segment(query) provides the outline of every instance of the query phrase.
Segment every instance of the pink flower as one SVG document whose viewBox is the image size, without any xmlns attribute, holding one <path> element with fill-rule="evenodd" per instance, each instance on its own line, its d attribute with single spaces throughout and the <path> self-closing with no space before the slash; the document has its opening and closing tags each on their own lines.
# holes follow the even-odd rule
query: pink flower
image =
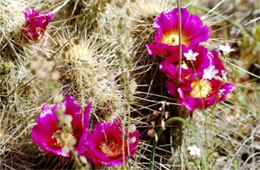
<svg viewBox="0 0 260 170">
<path fill-rule="evenodd" d="M 221 80 L 222 76 L 222 73 L 225 69 L 223 64 L 219 57 L 217 52 L 215 51 L 208 52 L 207 49 L 199 45 L 195 50 L 198 54 L 196 61 L 188 61 L 184 59 L 184 63 L 187 65 L 182 70 L 182 81 L 179 86 L 177 84 L 178 66 L 176 66 L 177 62 L 174 56 L 165 59 L 162 63 L 161 69 L 169 78 L 166 82 L 166 86 L 168 93 L 177 98 L 177 102 L 183 105 L 192 112 L 195 109 L 204 109 L 213 105 L 217 103 L 225 100 L 227 94 L 231 93 L 234 88 L 234 84 L 226 83 Z M 184 47 L 184 53 L 188 50 Z M 187 62 L 193 62 L 192 65 Z M 172 63 L 169 61 L 173 61 Z"/>
<path fill-rule="evenodd" d="M 47 153 L 55 155 L 60 155 L 65 157 L 69 157 L 71 153 L 65 153 L 62 149 L 71 139 L 75 138 L 77 142 L 74 146 L 77 151 L 79 142 L 78 142 L 83 135 L 84 132 L 89 126 L 91 103 L 85 109 L 84 113 L 81 112 L 81 108 L 73 98 L 71 95 L 67 95 L 64 102 L 65 110 L 64 114 L 72 116 L 72 120 L 71 124 L 72 128 L 72 133 L 66 133 L 64 137 L 65 139 L 65 144 L 62 142 L 60 140 L 57 136 L 61 131 L 63 127 L 58 127 L 59 120 L 55 112 L 60 107 L 57 103 L 52 107 L 45 105 L 42 108 L 42 112 L 40 116 L 37 120 L 37 124 L 32 128 L 31 136 L 33 141 L 40 146 L 40 148 L 46 151 Z"/>
<path fill-rule="evenodd" d="M 24 14 L 25 15 L 26 23 L 24 30 L 24 35 L 27 39 L 35 41 L 39 40 L 44 34 L 45 31 L 47 26 L 51 20 L 55 17 L 55 13 L 49 12 L 47 12 L 41 13 L 33 9 L 29 8 L 27 8 Z"/>
<path fill-rule="evenodd" d="M 193 77 L 187 81 L 184 86 L 182 86 L 178 87 L 177 91 L 179 96 L 177 100 L 177 101 L 191 111 L 194 111 L 194 109 L 205 109 L 220 102 L 225 100 L 227 94 L 231 93 L 234 89 L 234 85 L 230 83 L 225 83 L 219 80 L 215 79 L 208 80 L 202 78 L 202 75 L 198 75 L 198 78 L 195 78 L 195 76 L 191 76 Z"/>
<path fill-rule="evenodd" d="M 179 41 L 178 28 L 179 27 L 178 20 L 178 9 L 176 8 L 174 9 L 168 13 L 163 12 L 160 16 L 156 18 L 154 23 L 153 26 L 156 30 L 154 43 L 150 44 L 147 45 L 148 53 L 151 55 L 159 55 L 163 57 L 167 57 L 170 53 L 172 46 L 177 46 L 179 45 Z M 203 24 L 199 17 L 195 15 L 191 14 L 184 8 L 181 9 L 182 37 L 182 44 L 186 46 L 187 47 L 197 46 L 200 42 L 206 41 L 208 40 L 210 36 L 210 32 L 207 26 L 203 26 Z"/>
<path fill-rule="evenodd" d="M 80 152 L 87 157 L 92 159 L 96 166 L 103 164 L 107 166 L 123 165 L 123 156 L 127 160 L 131 156 L 135 154 L 139 140 L 139 133 L 136 129 L 132 127 L 123 134 L 121 120 L 117 118 L 112 124 L 105 122 L 95 124 L 93 132 L 91 134 L 88 130 L 85 135 L 85 142 L 81 142 L 85 144 L 85 151 L 82 147 L 81 151 L 84 151 L 85 153 Z M 123 135 L 127 137 L 123 140 Z"/>
</svg>

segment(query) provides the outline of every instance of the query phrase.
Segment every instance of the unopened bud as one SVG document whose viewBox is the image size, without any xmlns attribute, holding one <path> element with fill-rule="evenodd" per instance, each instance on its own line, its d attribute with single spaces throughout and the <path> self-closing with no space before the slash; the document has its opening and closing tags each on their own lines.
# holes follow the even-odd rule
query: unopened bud
<svg viewBox="0 0 260 170">
<path fill-rule="evenodd" d="M 155 136 L 155 132 L 154 129 L 150 129 L 151 130 L 148 130 L 147 134 L 149 135 L 147 136 L 154 137 Z"/>
<path fill-rule="evenodd" d="M 166 129 L 165 124 L 165 122 L 163 118 L 161 121 L 161 126 L 164 131 Z"/>
<path fill-rule="evenodd" d="M 153 111 L 153 115 L 156 116 L 158 116 L 160 112 L 156 111 Z"/>
<path fill-rule="evenodd" d="M 151 121 L 151 124 L 154 129 L 155 127 L 155 121 Z"/>
<path fill-rule="evenodd" d="M 129 133 L 132 133 L 136 131 L 136 126 L 134 124 L 130 124 L 132 125 L 129 125 L 128 129 Z"/>
</svg>

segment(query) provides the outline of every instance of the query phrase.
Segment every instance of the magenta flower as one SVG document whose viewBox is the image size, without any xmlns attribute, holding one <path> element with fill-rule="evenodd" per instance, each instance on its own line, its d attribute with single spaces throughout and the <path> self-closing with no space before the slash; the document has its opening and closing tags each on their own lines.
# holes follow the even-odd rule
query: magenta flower
<svg viewBox="0 0 260 170">
<path fill-rule="evenodd" d="M 91 103 L 85 109 L 84 113 L 81 112 L 81 108 L 73 98 L 71 95 L 67 95 L 64 102 L 65 110 L 64 115 L 72 115 L 72 123 L 71 121 L 72 129 L 72 133 L 66 133 L 64 139 L 65 137 L 65 143 L 60 141 L 60 140 L 57 136 L 61 131 L 63 127 L 58 127 L 59 120 L 55 112 L 60 106 L 56 104 L 52 107 L 45 105 L 42 108 L 42 112 L 40 116 L 37 120 L 37 124 L 32 128 L 31 136 L 33 141 L 40 146 L 40 148 L 44 150 L 49 154 L 58 155 L 66 157 L 70 157 L 70 153 L 66 153 L 61 149 L 73 138 L 75 138 L 77 142 L 74 146 L 76 151 L 80 147 L 78 142 L 83 135 L 85 131 L 89 126 Z"/>
<path fill-rule="evenodd" d="M 24 14 L 25 15 L 26 23 L 24 30 L 24 35 L 27 39 L 35 41 L 39 40 L 44 34 L 45 31 L 47 26 L 51 20 L 55 17 L 55 13 L 49 12 L 47 12 L 41 13 L 33 9 L 29 8 L 27 8 Z"/>
<path fill-rule="evenodd" d="M 147 45 L 147 48 L 150 55 L 159 55 L 163 57 L 167 57 L 170 53 L 172 46 L 177 46 L 179 45 L 179 41 L 178 28 L 179 27 L 178 20 L 178 9 L 176 8 L 174 9 L 168 13 L 162 12 L 160 16 L 156 18 L 154 23 L 153 26 L 156 30 L 154 43 L 150 44 Z M 198 16 L 191 14 L 184 8 L 181 9 L 182 37 L 182 44 L 186 46 L 187 47 L 197 46 L 200 42 L 203 42 L 208 40 L 210 36 L 210 32 L 208 27 L 207 26 L 203 26 L 203 24 L 201 20 Z"/>
<path fill-rule="evenodd" d="M 198 75 L 198 79 L 197 77 L 196 79 L 194 75 L 190 80 L 186 82 L 186 85 L 182 86 L 181 86 L 177 89 L 179 97 L 178 97 L 177 101 L 191 111 L 194 111 L 194 109 L 205 109 L 220 102 L 225 100 L 227 94 L 231 93 L 234 89 L 234 85 L 230 83 L 223 83 L 222 81 L 215 79 L 208 80 L 202 78 L 202 75 Z"/>
<path fill-rule="evenodd" d="M 175 57 L 171 57 L 167 58 L 163 61 L 161 65 L 161 69 L 169 78 L 166 82 L 166 86 L 168 93 L 177 98 L 177 102 L 183 105 L 192 112 L 195 109 L 204 109 L 213 105 L 217 103 L 225 100 L 227 94 L 231 93 L 234 88 L 234 84 L 226 83 L 221 80 L 222 76 L 222 73 L 225 69 L 223 64 L 219 57 L 217 52 L 215 51 L 208 52 L 207 49 L 199 45 L 194 51 L 198 54 L 196 61 L 191 61 L 193 66 L 187 63 L 189 62 L 184 57 L 185 68 L 182 69 L 183 76 L 182 77 L 182 81 L 178 87 L 177 80 L 178 70 L 176 65 L 170 63 L 169 61 L 175 61 Z M 188 49 L 184 49 L 184 54 L 186 50 Z"/>
<path fill-rule="evenodd" d="M 135 154 L 139 140 L 139 134 L 138 130 L 136 130 L 135 126 L 131 126 L 123 135 L 121 121 L 120 119 L 116 119 L 112 124 L 105 122 L 95 124 L 93 132 L 91 134 L 88 130 L 85 135 L 85 142 L 81 142 L 85 144 L 85 150 L 81 148 L 81 153 L 87 157 L 92 159 L 92 160 L 96 166 L 103 164 L 107 166 L 123 165 L 123 156 L 127 160 L 131 156 Z M 122 139 L 125 134 L 125 140 Z M 86 153 L 82 153 L 83 151 Z"/>
</svg>

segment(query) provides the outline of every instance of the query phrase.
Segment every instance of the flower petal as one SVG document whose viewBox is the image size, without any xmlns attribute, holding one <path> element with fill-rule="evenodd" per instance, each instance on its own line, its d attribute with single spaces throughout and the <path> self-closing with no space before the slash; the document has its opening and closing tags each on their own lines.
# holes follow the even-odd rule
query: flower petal
<svg viewBox="0 0 260 170">
<path fill-rule="evenodd" d="M 84 129 L 88 129 L 89 128 L 90 116 L 90 111 L 92 107 L 92 103 L 89 103 L 86 108 L 84 112 Z"/>
</svg>

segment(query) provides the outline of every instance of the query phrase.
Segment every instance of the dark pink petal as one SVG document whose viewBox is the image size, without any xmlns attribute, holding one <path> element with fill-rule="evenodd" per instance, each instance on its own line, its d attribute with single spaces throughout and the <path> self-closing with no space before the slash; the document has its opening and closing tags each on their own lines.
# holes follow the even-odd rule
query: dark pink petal
<svg viewBox="0 0 260 170">
<path fill-rule="evenodd" d="M 169 78 L 175 80 L 177 80 L 179 76 L 179 67 L 176 66 L 172 64 L 169 64 L 169 63 L 166 58 L 166 60 L 163 61 L 160 65 L 160 70 Z M 189 75 L 193 73 L 193 69 L 192 68 L 184 69 L 186 68 L 181 68 L 181 77 L 184 78 Z"/>
<path fill-rule="evenodd" d="M 46 151 L 47 153 L 55 155 L 60 155 L 66 157 L 70 156 L 69 155 L 69 153 L 67 153 L 63 152 L 61 148 L 57 147 L 53 147 L 55 146 L 56 139 L 52 138 L 52 137 L 54 134 L 58 129 L 57 125 L 58 121 L 57 117 L 55 113 L 48 113 L 44 115 L 46 116 L 39 117 L 37 120 L 37 125 L 35 125 L 32 129 L 31 136 L 33 141 L 40 146 L 40 148 Z M 44 110 L 50 110 L 48 106 L 45 106 L 46 107 L 42 109 Z"/>
<path fill-rule="evenodd" d="M 204 101 L 205 107 L 206 108 L 216 105 L 219 101 L 218 99 L 219 99 L 218 93 L 213 93 L 212 95 L 208 97 L 203 100 Z"/>
<path fill-rule="evenodd" d="M 196 98 L 195 98 L 188 96 L 186 97 L 184 93 L 181 88 L 177 88 L 179 89 L 177 90 L 180 96 L 180 98 L 178 98 L 177 102 L 185 106 L 188 110 L 193 111 L 197 108 L 202 109 L 204 108 L 204 104 L 202 99 Z"/>
<path fill-rule="evenodd" d="M 168 50 L 169 46 L 165 44 L 161 43 L 150 43 L 152 44 L 147 44 L 146 47 L 148 51 L 149 55 L 159 55 L 165 57 L 167 57 L 169 54 Z"/>
<path fill-rule="evenodd" d="M 28 23 L 32 23 L 32 18 L 38 16 L 40 13 L 37 11 L 33 9 L 29 8 L 28 7 L 25 11 L 24 16 L 25 14 L 25 18 Z"/>
<path fill-rule="evenodd" d="M 161 32 L 166 33 L 172 31 L 172 29 L 177 29 L 178 23 L 178 18 L 174 16 L 176 16 L 176 15 L 175 11 L 177 10 L 173 10 L 172 12 L 168 13 L 162 12 L 160 16 L 155 18 L 155 22 L 153 24 L 153 28 L 157 29 L 158 31 L 160 28 Z"/>
<path fill-rule="evenodd" d="M 225 70 L 225 68 L 222 61 L 219 56 L 217 51 L 215 50 L 213 50 L 209 53 L 211 53 L 212 56 L 213 54 L 215 68 L 219 70 L 219 73 L 216 75 L 221 76 L 222 76 L 222 70 Z"/>
<path fill-rule="evenodd" d="M 169 55 L 166 59 L 161 62 L 160 67 L 160 71 L 161 71 L 166 74 L 167 77 L 174 80 L 177 80 L 179 76 L 179 62 L 178 64 L 179 58 L 179 50 L 178 46 L 174 46 L 168 49 L 169 50 L 171 55 Z M 191 68 L 182 68 L 181 71 L 182 75 L 181 73 L 182 78 L 183 78 L 193 73 L 193 69 Z M 186 53 L 188 49 L 188 48 L 185 47 L 185 45 L 183 45 L 182 48 L 183 53 Z M 185 61 L 184 58 L 183 56 L 183 61 Z"/>
<path fill-rule="evenodd" d="M 91 135 L 91 132 L 89 130 L 85 130 L 83 134 L 79 140 L 78 145 L 76 149 L 78 151 L 79 155 L 83 155 L 88 158 L 92 157 L 90 156 L 91 152 L 90 152 L 88 147 L 89 145 L 89 139 Z"/>
<path fill-rule="evenodd" d="M 76 113 L 80 113 L 81 108 L 78 104 L 74 99 L 72 96 L 68 95 L 65 97 L 64 104 L 65 104 L 65 108 L 66 108 L 64 113 L 67 114 L 72 115 L 72 116 Z"/>
<path fill-rule="evenodd" d="M 157 43 L 161 43 L 163 38 L 164 37 L 166 33 L 162 31 L 163 30 L 159 28 L 155 34 L 154 37 L 155 42 Z M 170 45 L 164 44 L 168 46 Z"/>
<path fill-rule="evenodd" d="M 65 110 L 64 114 L 66 114 L 71 115 L 73 119 L 72 118 L 72 123 L 73 133 L 75 138 L 78 139 L 80 138 L 83 132 L 83 114 L 79 111 L 81 111 L 81 108 L 71 95 L 67 95 L 64 100 Z"/>
<path fill-rule="evenodd" d="M 170 94 L 174 97 L 176 98 L 178 96 L 177 89 L 178 88 L 177 84 L 172 82 L 173 81 L 167 80 L 166 81 L 166 88 L 169 94 Z"/>
<path fill-rule="evenodd" d="M 191 30 L 195 30 L 189 34 L 193 34 L 193 36 L 190 36 L 186 39 L 189 41 L 190 41 L 189 47 L 190 46 L 195 46 L 199 44 L 200 42 L 204 42 L 208 40 L 210 36 L 210 31 L 208 27 L 205 26 L 201 28 L 197 28 L 197 29 L 195 28 Z M 199 30 L 200 32 L 197 31 Z"/>
<path fill-rule="evenodd" d="M 220 96 L 219 101 L 219 102 L 224 101 L 226 98 L 227 94 L 231 93 L 235 88 L 235 85 L 230 83 L 226 83 L 228 84 L 224 84 L 221 88 L 220 90 L 224 90 L 222 94 L 219 93 Z"/>
<path fill-rule="evenodd" d="M 128 156 L 133 156 L 137 150 L 137 146 L 139 142 L 139 140 L 140 134 L 138 130 L 134 131 L 133 133 L 129 133 L 129 137 L 128 137 L 130 141 L 129 140 L 129 144 L 130 152 Z M 134 138 L 135 138 L 135 142 L 133 143 L 131 143 L 131 139 Z"/>
<path fill-rule="evenodd" d="M 172 79 L 177 79 L 178 77 L 178 68 L 174 65 L 170 63 L 166 60 L 163 60 L 160 65 L 159 68 L 160 66 L 160 71 L 161 71 L 166 74 L 166 76 Z"/>
<path fill-rule="evenodd" d="M 206 107 L 209 107 L 214 105 L 225 100 L 226 96 L 234 90 L 235 85 L 230 83 L 224 83 L 218 80 L 213 79 L 212 82 L 211 80 L 213 91 L 212 89 L 212 94 L 208 97 L 204 99 L 205 104 L 206 102 Z"/>
<path fill-rule="evenodd" d="M 89 103 L 84 112 L 84 129 L 88 129 L 89 128 L 90 118 L 90 112 L 92 105 L 92 103 Z"/>
<path fill-rule="evenodd" d="M 56 109 L 58 108 L 58 105 L 56 105 L 53 107 L 47 106 L 49 105 L 44 105 L 42 108 L 42 113 L 41 111 L 40 117 L 44 117 L 48 114 L 54 114 Z"/>
<path fill-rule="evenodd" d="M 194 109 L 194 105 L 195 105 L 193 101 L 188 101 L 188 100 L 185 95 L 182 89 L 180 88 L 177 89 L 177 90 L 179 94 L 180 97 L 179 97 L 177 101 L 178 101 L 178 103 L 183 105 L 188 109 L 191 111 L 194 111 L 195 107 Z"/>
<path fill-rule="evenodd" d="M 193 62 L 196 72 L 203 72 L 203 70 L 207 68 L 211 65 L 214 64 L 214 56 L 210 55 L 212 54 L 208 52 L 207 48 L 206 48 L 202 46 L 197 46 L 199 47 L 192 48 L 192 50 L 194 53 L 198 53 L 199 55 L 197 56 L 195 61 L 193 61 Z"/>
<path fill-rule="evenodd" d="M 57 129 L 57 124 L 58 122 L 56 117 L 53 115 L 49 114 L 44 117 L 38 118 L 37 121 L 37 125 L 33 127 L 32 133 L 38 134 L 38 135 L 42 136 L 43 139 L 37 138 L 33 138 L 38 141 L 42 140 L 44 141 L 48 141 L 49 139 L 45 137 L 51 137 L 53 134 L 58 128 Z M 43 140 L 44 139 L 46 140 Z"/>
</svg>

